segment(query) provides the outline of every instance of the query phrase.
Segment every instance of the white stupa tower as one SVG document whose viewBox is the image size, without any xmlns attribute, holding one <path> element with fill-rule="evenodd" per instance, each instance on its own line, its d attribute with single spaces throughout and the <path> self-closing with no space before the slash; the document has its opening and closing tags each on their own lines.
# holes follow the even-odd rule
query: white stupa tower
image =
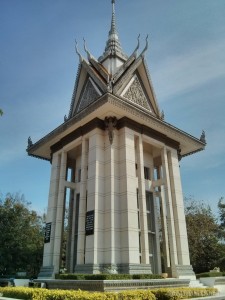
<svg viewBox="0 0 225 300">
<path fill-rule="evenodd" d="M 148 43 L 147 37 L 145 46 L 138 55 L 139 43 L 133 53 L 129 57 L 123 52 L 116 27 L 115 14 L 115 1 L 112 0 L 112 21 L 104 53 L 98 60 L 94 58 L 84 45 L 86 58 L 80 53 L 76 44 L 76 51 L 79 56 L 79 64 L 69 113 L 62 124 L 34 144 L 30 140 L 27 150 L 29 155 L 47 160 L 51 163 L 51 173 L 44 252 L 43 265 L 39 276 L 51 278 L 65 265 L 68 272 L 81 273 L 100 273 L 107 269 L 120 273 L 150 273 L 161 274 L 163 265 L 170 276 L 180 278 L 195 278 L 190 262 L 179 163 L 179 159 L 204 149 L 205 143 L 204 134 L 198 139 L 166 122 L 156 99 L 145 59 Z M 62 247 L 66 225 L 67 230 L 66 261 L 62 261 Z M 65 226 L 65 211 L 67 215 L 67 222 Z M 66 200 L 69 206 L 66 210 Z"/>
</svg>

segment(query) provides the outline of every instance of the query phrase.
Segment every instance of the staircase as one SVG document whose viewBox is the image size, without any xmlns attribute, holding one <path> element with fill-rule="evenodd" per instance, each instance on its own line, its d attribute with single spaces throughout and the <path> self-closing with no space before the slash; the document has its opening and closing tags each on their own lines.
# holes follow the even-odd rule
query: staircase
<svg viewBox="0 0 225 300">
<path fill-rule="evenodd" d="M 192 288 L 200 287 L 204 288 L 208 287 L 206 286 L 197 279 L 193 280 L 191 280 L 189 286 L 190 287 L 194 287 Z"/>
</svg>

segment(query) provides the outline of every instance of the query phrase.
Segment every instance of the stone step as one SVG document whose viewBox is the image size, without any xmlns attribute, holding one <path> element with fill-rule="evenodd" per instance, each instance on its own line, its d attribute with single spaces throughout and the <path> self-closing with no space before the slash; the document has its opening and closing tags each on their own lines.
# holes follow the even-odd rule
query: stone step
<svg viewBox="0 0 225 300">
<path fill-rule="evenodd" d="M 195 287 L 193 288 L 198 287 L 203 287 L 201 288 L 206 287 L 205 285 L 198 280 L 197 279 L 195 280 L 191 280 L 189 286 L 190 287 Z"/>
</svg>

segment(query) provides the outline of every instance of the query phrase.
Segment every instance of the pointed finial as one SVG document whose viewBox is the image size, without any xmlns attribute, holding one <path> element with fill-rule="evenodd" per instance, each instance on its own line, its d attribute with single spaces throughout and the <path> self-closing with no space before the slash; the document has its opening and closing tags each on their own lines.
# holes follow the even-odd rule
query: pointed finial
<svg viewBox="0 0 225 300">
<path fill-rule="evenodd" d="M 116 28 L 116 24 L 115 7 L 115 0 L 113 0 L 111 1 L 112 5 L 112 15 L 110 31 L 109 30 L 108 38 L 105 49 L 104 55 L 111 54 L 119 53 L 120 55 L 124 56 L 121 45 L 119 39 L 118 33 Z"/>
<path fill-rule="evenodd" d="M 138 43 L 134 51 L 133 50 L 133 54 L 137 56 L 137 50 L 139 49 L 140 43 L 140 33 L 137 38 L 138 42 Z"/>
<path fill-rule="evenodd" d="M 205 132 L 206 131 L 202 130 L 202 133 L 200 137 L 200 141 L 204 143 L 206 143 L 206 137 Z"/>
<path fill-rule="evenodd" d="M 146 45 L 141 54 L 141 56 L 145 53 L 148 48 L 148 34 L 146 37 Z"/>
<path fill-rule="evenodd" d="M 29 135 L 28 140 L 28 144 L 27 149 L 28 149 L 33 146 L 33 143 L 31 137 Z"/>
<path fill-rule="evenodd" d="M 86 46 L 86 42 L 84 38 L 83 37 L 84 45 L 84 49 L 88 56 L 89 61 L 92 57 Z"/>
<path fill-rule="evenodd" d="M 80 62 L 84 61 L 83 60 L 83 58 L 78 49 L 78 44 L 76 40 L 75 41 L 75 50 L 78 56 L 79 56 Z"/>
</svg>

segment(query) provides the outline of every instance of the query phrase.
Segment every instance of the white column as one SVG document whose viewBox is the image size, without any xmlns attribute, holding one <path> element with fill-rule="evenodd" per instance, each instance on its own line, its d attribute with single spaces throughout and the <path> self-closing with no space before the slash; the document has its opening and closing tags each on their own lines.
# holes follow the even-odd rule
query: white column
<svg viewBox="0 0 225 300">
<path fill-rule="evenodd" d="M 67 160 L 67 153 L 63 151 L 61 155 L 60 173 L 58 194 L 57 207 L 56 222 L 55 233 L 54 250 L 53 259 L 54 273 L 59 273 L 61 255 L 61 251 L 62 237 L 64 224 L 65 194 L 65 180 L 66 176 Z"/>
<path fill-rule="evenodd" d="M 171 190 L 170 181 L 170 177 L 168 165 L 167 149 L 164 147 L 162 150 L 161 159 L 162 157 L 163 180 L 164 178 L 164 189 L 166 201 L 167 214 L 168 234 L 170 249 L 171 266 L 172 276 L 176 276 L 176 267 L 175 267 L 178 263 L 177 255 L 176 236 L 175 237 L 174 219 L 172 203 Z"/>
<path fill-rule="evenodd" d="M 115 155 L 114 151 L 115 141 L 115 137 L 112 145 L 110 144 L 108 134 L 105 138 L 106 149 L 105 150 L 105 199 L 104 208 L 105 212 L 104 219 L 105 226 L 104 227 L 104 262 L 107 264 L 115 264 L 115 215 L 114 217 L 115 209 Z"/>
<path fill-rule="evenodd" d="M 137 163 L 138 169 L 137 167 L 138 182 L 139 204 L 140 218 L 141 240 L 141 263 L 145 264 L 149 264 L 149 257 L 148 236 L 147 216 L 146 207 L 146 193 L 145 188 L 144 167 L 143 145 L 141 136 L 136 138 L 136 145 Z"/>
<path fill-rule="evenodd" d="M 168 154 L 168 159 L 169 169 L 171 181 L 171 190 L 173 202 L 172 207 L 173 205 L 174 222 L 175 226 L 176 238 L 177 247 L 178 263 L 180 265 L 190 265 L 189 253 L 187 233 L 185 217 L 184 210 L 183 196 L 181 182 L 179 164 L 176 150 L 171 150 Z"/>
<path fill-rule="evenodd" d="M 57 206 L 58 192 L 59 184 L 60 162 L 60 155 L 55 153 L 54 152 L 52 159 L 51 175 L 49 192 L 48 203 L 48 208 L 47 212 L 46 223 L 51 223 L 51 233 L 50 242 L 45 244 L 44 245 L 43 266 L 52 266 L 53 264 L 53 258 L 54 240 L 55 234 L 56 216 Z"/>
<path fill-rule="evenodd" d="M 81 172 L 80 193 L 80 197 L 79 212 L 78 233 L 77 254 L 77 264 L 84 264 L 85 246 L 85 238 L 86 240 L 85 231 L 85 225 L 86 207 L 87 187 L 87 179 L 88 181 L 87 175 L 88 169 L 87 171 L 88 163 L 88 140 L 84 138 L 83 137 L 82 144 L 81 165 Z"/>
<path fill-rule="evenodd" d="M 104 234 L 102 228 L 104 228 L 104 132 L 99 129 L 93 130 L 89 139 L 89 147 L 88 170 L 88 190 L 87 207 L 87 211 L 91 211 L 94 210 L 94 234 L 92 235 L 86 236 L 86 247 L 85 264 L 98 264 L 104 262 L 104 246 Z"/>
<path fill-rule="evenodd" d="M 136 186 L 135 161 L 134 139 L 134 135 L 133 131 L 127 128 L 122 128 L 120 131 L 120 164 L 119 168 L 120 172 L 120 188 L 121 222 L 121 254 L 123 263 L 133 264 L 139 264 L 139 235 L 138 224 L 137 209 Z"/>
<path fill-rule="evenodd" d="M 170 267 L 170 261 L 169 244 L 168 235 L 167 222 L 166 203 L 164 186 L 161 186 L 161 219 L 162 227 L 163 245 L 163 254 L 164 258 L 165 272 L 167 272 L 167 267 Z"/>
</svg>

